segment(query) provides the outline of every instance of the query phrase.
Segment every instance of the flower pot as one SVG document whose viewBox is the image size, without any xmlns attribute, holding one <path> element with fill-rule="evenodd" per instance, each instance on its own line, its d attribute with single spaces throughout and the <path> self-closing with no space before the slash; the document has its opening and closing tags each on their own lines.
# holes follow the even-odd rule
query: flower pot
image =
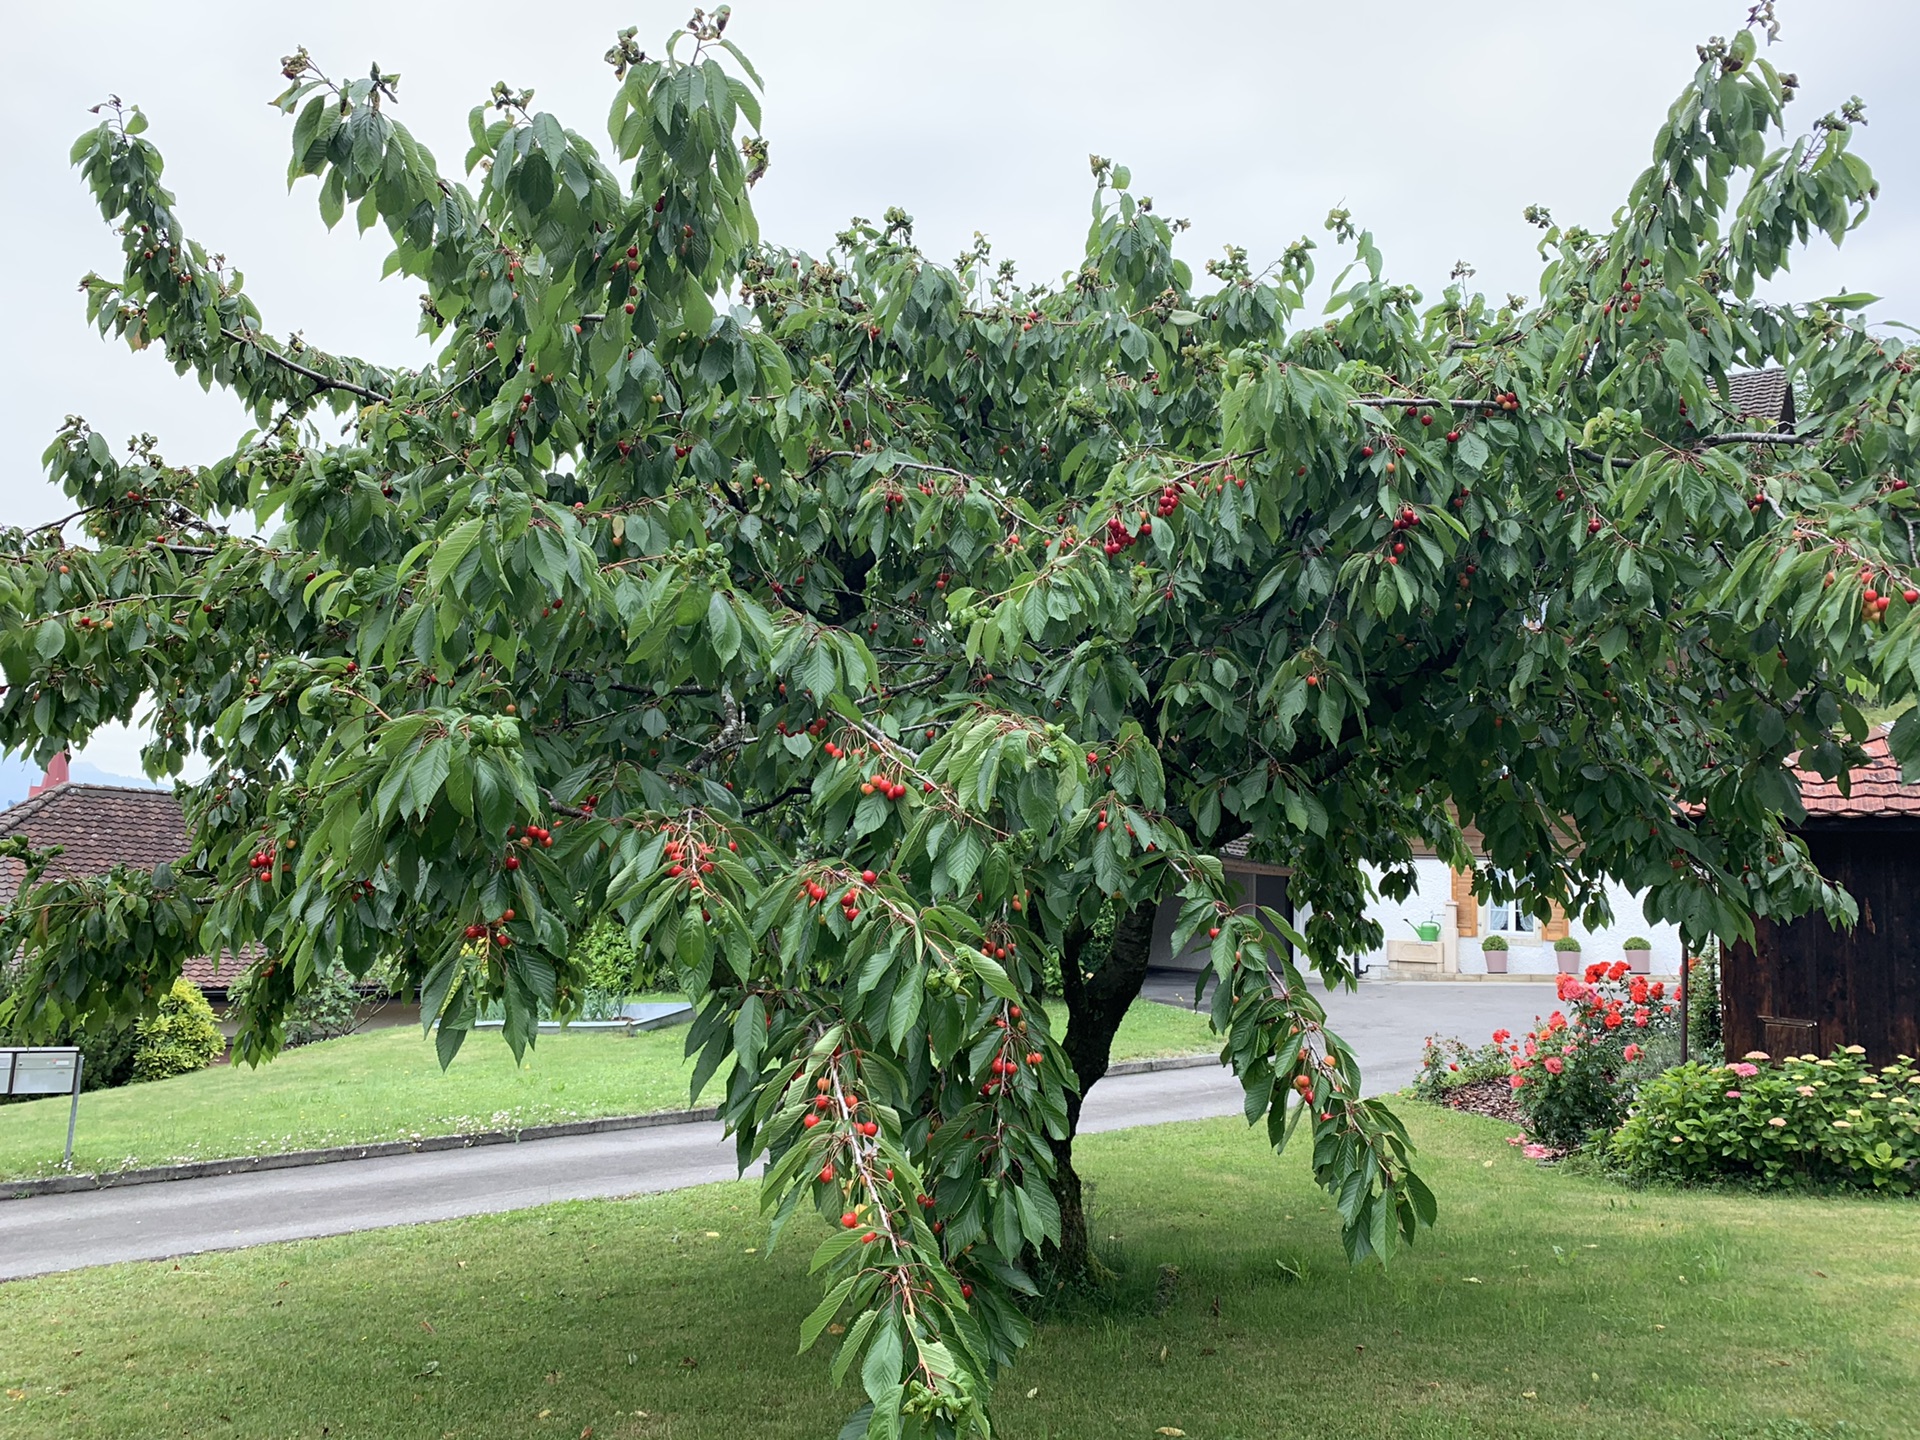
<svg viewBox="0 0 1920 1440">
<path fill-rule="evenodd" d="M 1637 974 L 1650 974 L 1650 950 L 1636 949 L 1623 951 L 1624 957 L 1628 964 L 1630 973 Z"/>
<path fill-rule="evenodd" d="M 1560 974 L 1577 976 L 1583 972 L 1583 957 L 1581 952 L 1576 950 L 1556 950 L 1557 969 Z"/>
<path fill-rule="evenodd" d="M 1508 965 L 1508 950 L 1488 950 L 1482 952 L 1487 974 L 1506 974 Z"/>
</svg>

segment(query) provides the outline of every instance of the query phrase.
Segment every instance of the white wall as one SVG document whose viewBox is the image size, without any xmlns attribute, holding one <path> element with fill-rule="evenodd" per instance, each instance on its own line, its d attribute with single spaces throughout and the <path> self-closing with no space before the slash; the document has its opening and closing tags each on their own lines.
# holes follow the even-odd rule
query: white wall
<svg viewBox="0 0 1920 1440">
<path fill-rule="evenodd" d="M 1682 947 L 1678 930 L 1670 924 L 1654 925 L 1646 920 L 1640 900 L 1624 886 L 1609 883 L 1606 891 L 1615 917 L 1612 925 L 1593 930 L 1575 920 L 1569 933 L 1582 942 L 1582 963 L 1621 960 L 1624 939 L 1637 935 L 1652 941 L 1650 964 L 1653 975 L 1678 975 Z M 1368 907 L 1368 915 L 1382 925 L 1387 939 L 1415 939 L 1414 923 L 1444 917 L 1452 896 L 1450 871 L 1438 858 L 1415 860 L 1416 888 L 1403 902 L 1377 897 Z M 1552 974 L 1558 969 L 1551 943 L 1532 938 L 1509 936 L 1508 974 Z M 1458 946 L 1459 969 L 1464 973 L 1486 973 L 1478 937 L 1461 939 Z M 1360 964 L 1385 969 L 1384 947 L 1360 958 Z M 1481 904 L 1479 935 L 1486 935 L 1487 907 Z M 1369 878 L 1377 883 L 1379 872 L 1369 866 Z"/>
</svg>

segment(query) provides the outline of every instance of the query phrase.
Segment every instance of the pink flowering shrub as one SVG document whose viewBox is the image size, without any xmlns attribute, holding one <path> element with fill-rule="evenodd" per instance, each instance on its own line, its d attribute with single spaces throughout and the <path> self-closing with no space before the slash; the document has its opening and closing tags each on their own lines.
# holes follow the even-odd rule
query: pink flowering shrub
<svg viewBox="0 0 1920 1440">
<path fill-rule="evenodd" d="M 1822 1059 L 1809 1055 L 1774 1062 L 1757 1052 L 1734 1064 L 1711 1066 L 1692 1064 L 1672 1069 L 1643 1086 L 1628 1117 L 1608 1143 L 1606 1161 L 1632 1178 L 1692 1181 L 1728 1178 L 1770 1188 L 1802 1184 L 1836 1185 L 1905 1194 L 1920 1192 L 1920 1070 L 1909 1056 L 1877 1069 L 1865 1063 L 1863 1050 L 1855 1045 Z"/>
<path fill-rule="evenodd" d="M 1536 1140 L 1564 1150 L 1579 1147 L 1596 1131 L 1610 1131 L 1621 1122 L 1639 1085 L 1660 1070 L 1650 1053 L 1664 1058 L 1678 1034 L 1677 1006 L 1662 982 L 1630 973 L 1625 963 L 1587 965 L 1583 976 L 1561 975 L 1556 994 L 1562 1005 L 1517 1041 L 1501 1032 L 1494 1037 L 1508 1053 L 1511 1083 L 1531 1134 Z"/>
</svg>

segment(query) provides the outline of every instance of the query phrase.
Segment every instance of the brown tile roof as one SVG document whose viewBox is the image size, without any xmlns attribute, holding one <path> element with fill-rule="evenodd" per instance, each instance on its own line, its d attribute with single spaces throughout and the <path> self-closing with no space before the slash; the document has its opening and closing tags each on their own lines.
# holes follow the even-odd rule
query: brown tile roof
<svg viewBox="0 0 1920 1440">
<path fill-rule="evenodd" d="M 1728 394 L 1730 402 L 1741 417 L 1785 422 L 1790 426 L 1795 418 L 1792 392 L 1785 369 L 1768 368 L 1762 370 L 1734 372 L 1728 375 Z"/>
<path fill-rule="evenodd" d="M 165 790 L 68 782 L 60 784 L 0 812 L 0 838 L 22 834 L 37 848 L 63 847 L 45 872 L 48 879 L 81 878 L 104 874 L 118 863 L 145 869 L 182 859 L 189 849 L 184 816 L 174 794 Z M 224 991 L 245 966 L 229 955 L 191 958 L 184 966 L 185 977 L 204 990 Z M 0 907 L 12 902 L 24 877 L 24 866 L 16 859 L 0 857 Z"/>
<path fill-rule="evenodd" d="M 0 812 L 0 838 L 23 834 L 36 848 L 63 847 L 46 871 L 47 879 L 77 878 L 103 874 L 119 863 L 147 869 L 182 859 L 187 852 L 186 827 L 181 809 L 172 792 L 154 789 L 67 782 Z M 24 871 L 18 860 L 0 860 L 0 906 L 10 901 L 17 890 Z"/>
<path fill-rule="evenodd" d="M 1920 786 L 1903 782 L 1900 765 L 1890 755 L 1888 727 L 1883 727 L 1862 745 L 1869 758 L 1868 765 L 1851 771 L 1850 794 L 1842 796 L 1838 784 L 1814 772 L 1796 767 L 1803 803 L 1810 820 L 1899 817 L 1920 817 Z"/>
</svg>

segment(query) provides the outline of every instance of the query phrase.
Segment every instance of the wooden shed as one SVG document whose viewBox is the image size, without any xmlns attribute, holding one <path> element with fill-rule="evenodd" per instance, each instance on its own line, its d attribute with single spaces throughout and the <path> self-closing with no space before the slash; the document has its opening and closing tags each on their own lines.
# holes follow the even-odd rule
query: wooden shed
<svg viewBox="0 0 1920 1440">
<path fill-rule="evenodd" d="M 1805 770 L 1799 776 L 1807 817 L 1798 830 L 1820 872 L 1852 895 L 1859 907 L 1858 924 L 1850 931 L 1837 930 L 1818 914 L 1787 923 L 1757 921 L 1754 942 L 1737 944 L 1727 953 L 1721 976 L 1725 1051 L 1732 1058 L 1756 1049 L 1771 1054 L 1826 1054 L 1844 1045 L 1863 1045 L 1872 1064 L 1888 1064 L 1896 1055 L 1920 1056 L 1920 785 L 1903 784 L 1884 729 L 1865 744 L 1871 762 L 1851 775 L 1850 794 L 1842 795 L 1837 784 Z"/>
</svg>

